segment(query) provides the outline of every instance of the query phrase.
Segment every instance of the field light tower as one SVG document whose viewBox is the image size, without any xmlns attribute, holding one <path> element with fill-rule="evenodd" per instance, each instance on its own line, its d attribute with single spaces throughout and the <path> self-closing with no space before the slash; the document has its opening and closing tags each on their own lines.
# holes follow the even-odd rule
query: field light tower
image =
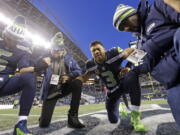
<svg viewBox="0 0 180 135">
<path fill-rule="evenodd" d="M 30 31 L 26 29 L 25 36 L 27 38 L 32 40 L 33 45 L 37 46 L 41 46 L 47 48 L 47 49 L 51 47 L 51 43 L 50 42 L 46 40 L 38 34 L 32 34 L 32 32 L 30 32 Z M 0 22 L 1 22 L 7 26 L 11 25 L 13 22 L 12 20 L 8 18 L 3 14 L 0 12 Z"/>
</svg>

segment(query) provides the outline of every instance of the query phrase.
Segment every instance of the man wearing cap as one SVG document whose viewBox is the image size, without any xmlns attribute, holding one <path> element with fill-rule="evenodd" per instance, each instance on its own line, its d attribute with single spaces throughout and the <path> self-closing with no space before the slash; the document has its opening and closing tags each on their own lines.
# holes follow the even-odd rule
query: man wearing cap
<svg viewBox="0 0 180 135">
<path fill-rule="evenodd" d="M 17 16 L 14 20 L 13 24 L 9 26 L 7 26 L 3 32 L 2 37 L 3 40 L 0 41 L 0 97 L 11 95 L 19 92 L 22 91 L 21 97 L 20 100 L 20 105 L 19 118 L 18 122 L 15 126 L 13 135 L 31 135 L 30 131 L 27 128 L 27 118 L 31 109 L 33 101 L 35 95 L 36 85 L 35 86 L 36 81 L 33 72 L 21 73 L 22 70 L 26 70 L 30 65 L 30 53 L 28 49 L 21 45 L 19 44 L 24 41 L 24 35 L 26 26 L 25 25 L 25 18 L 22 16 Z M 19 74 L 15 74 L 18 68 Z M 42 68 L 37 66 L 36 65 L 35 70 L 38 68 Z"/>
<path fill-rule="evenodd" d="M 81 94 L 82 88 L 81 90 L 82 85 L 81 81 L 74 79 L 78 76 L 81 75 L 82 71 L 78 64 L 73 58 L 70 54 L 68 54 L 66 46 L 64 46 L 64 42 L 63 33 L 59 32 L 55 34 L 55 35 L 52 39 L 52 48 L 49 55 L 47 55 L 51 60 L 51 70 L 52 74 L 51 75 L 50 80 L 45 82 L 46 87 L 43 87 L 44 91 L 43 98 L 43 105 L 40 120 L 39 126 L 42 127 L 48 127 L 51 121 L 52 116 L 56 103 L 60 97 L 61 98 L 62 98 L 71 94 L 72 92 L 72 95 L 69 112 L 68 113 L 68 126 L 72 128 L 81 128 L 86 127 L 79 121 L 78 117 L 78 113 L 81 96 Z"/>
<path fill-rule="evenodd" d="M 149 6 L 146 0 L 141 0 L 139 6 L 137 10 L 131 6 L 120 4 L 117 8 L 114 15 L 113 20 L 113 24 L 116 29 L 120 31 L 131 32 L 135 32 L 139 40 L 139 48 L 147 53 L 143 60 L 143 64 L 140 65 L 134 68 L 134 71 L 138 73 L 138 74 L 150 72 L 153 77 L 165 86 L 168 92 L 168 102 L 172 111 L 175 120 L 180 130 L 180 108 L 179 106 L 180 102 L 179 98 L 180 98 L 180 43 L 180 27 L 179 29 L 180 23 L 180 13 L 179 13 L 169 6 L 165 4 L 163 0 L 155 0 L 153 4 L 149 8 Z"/>
</svg>

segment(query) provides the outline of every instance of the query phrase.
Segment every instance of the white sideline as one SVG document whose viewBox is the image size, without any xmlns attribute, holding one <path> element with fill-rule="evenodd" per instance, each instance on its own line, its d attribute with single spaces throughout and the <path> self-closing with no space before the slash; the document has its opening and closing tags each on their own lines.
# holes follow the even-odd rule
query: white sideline
<svg viewBox="0 0 180 135">
<path fill-rule="evenodd" d="M 90 113 L 79 115 L 79 117 L 82 117 L 88 115 L 95 114 L 93 113 L 105 112 L 105 110 L 101 110 L 103 111 L 98 111 Z M 9 130 L 0 131 L 0 135 L 1 135 L 13 132 L 13 129 L 9 129 Z M 61 121 L 67 120 L 67 116 L 64 116 L 62 119 L 58 120 L 55 120 L 51 122 L 54 123 Z M 32 125 L 28 126 L 28 128 L 32 128 L 39 127 L 39 126 L 37 123 L 36 125 Z M 30 116 L 32 116 L 31 114 Z M 1 114 L 0 113 L 0 115 L 1 115 Z M 17 114 L 16 115 L 17 117 Z M 39 116 L 39 115 L 38 114 L 38 116 Z M 58 117 L 58 116 L 57 115 L 57 117 Z"/>
<path fill-rule="evenodd" d="M 12 109 L 13 108 L 13 104 L 9 105 L 0 105 L 0 110 L 3 109 Z"/>
<path fill-rule="evenodd" d="M 159 105 L 155 104 L 151 104 L 148 108 L 144 108 L 143 110 L 143 108 L 139 110 L 146 111 L 159 109 L 164 110 L 170 110 L 170 108 L 164 108 Z M 106 110 L 101 110 L 103 111 L 98 111 L 90 113 L 79 115 L 80 118 L 84 116 L 91 115 L 96 116 L 93 114 L 101 112 L 106 112 Z M 0 135 L 9 133 L 13 131 L 13 129 L 9 129 L 11 130 L 0 131 Z M 61 121 L 67 120 L 67 115 L 65 115 L 64 118 L 63 118 L 59 120 L 52 121 L 52 123 L 58 122 Z M 35 128 L 39 126 L 37 123 L 36 125 L 31 125 L 27 127 L 31 128 Z M 146 119 L 148 119 L 149 122 L 149 119 L 152 119 L 150 118 L 147 118 L 142 120 L 144 121 L 142 122 L 146 123 Z M 170 114 L 169 112 L 168 114 Z M 164 113 L 163 115 L 165 115 Z M 32 116 L 31 114 L 30 116 Z M 158 116 L 160 116 L 159 114 Z"/>
</svg>

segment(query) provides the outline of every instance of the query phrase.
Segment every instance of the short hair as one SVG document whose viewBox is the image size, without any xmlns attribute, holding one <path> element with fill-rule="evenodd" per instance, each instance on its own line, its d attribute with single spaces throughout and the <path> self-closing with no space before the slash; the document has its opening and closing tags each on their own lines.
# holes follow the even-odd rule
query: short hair
<svg viewBox="0 0 180 135">
<path fill-rule="evenodd" d="M 98 44 L 99 44 L 103 47 L 104 47 L 103 43 L 99 41 L 96 40 L 96 41 L 91 42 L 90 44 L 90 48 Z"/>
</svg>

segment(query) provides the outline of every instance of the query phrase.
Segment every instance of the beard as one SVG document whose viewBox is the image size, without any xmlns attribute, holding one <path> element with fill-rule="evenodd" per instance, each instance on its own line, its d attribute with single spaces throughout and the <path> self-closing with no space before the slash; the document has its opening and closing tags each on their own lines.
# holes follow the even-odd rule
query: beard
<svg viewBox="0 0 180 135">
<path fill-rule="evenodd" d="M 137 16 L 134 16 L 130 17 L 128 24 L 129 26 L 129 32 L 139 32 L 140 30 L 140 24 L 139 17 Z"/>
<path fill-rule="evenodd" d="M 129 30 L 128 28 L 129 32 L 140 32 L 140 27 L 131 26 L 130 28 L 129 26 Z"/>
<path fill-rule="evenodd" d="M 103 63 L 105 61 L 105 57 L 101 56 L 97 56 L 96 58 L 95 56 L 95 61 L 98 63 Z"/>
</svg>

